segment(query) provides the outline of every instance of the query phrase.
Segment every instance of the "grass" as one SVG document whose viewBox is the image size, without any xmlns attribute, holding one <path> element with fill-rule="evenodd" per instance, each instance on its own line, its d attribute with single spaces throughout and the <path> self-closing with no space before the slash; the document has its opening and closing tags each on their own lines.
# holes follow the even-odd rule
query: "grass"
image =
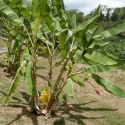
<svg viewBox="0 0 125 125">
<path fill-rule="evenodd" d="M 106 120 L 108 123 L 108 124 L 113 125 L 125 125 L 125 119 L 124 115 L 119 114 L 121 113 L 115 111 L 115 112 L 108 111 L 110 112 L 106 111 L 100 112 L 103 113 L 101 114 L 105 116 Z M 106 108 L 112 108 L 110 106 L 103 103 L 103 104 L 100 105 L 101 107 Z"/>
</svg>

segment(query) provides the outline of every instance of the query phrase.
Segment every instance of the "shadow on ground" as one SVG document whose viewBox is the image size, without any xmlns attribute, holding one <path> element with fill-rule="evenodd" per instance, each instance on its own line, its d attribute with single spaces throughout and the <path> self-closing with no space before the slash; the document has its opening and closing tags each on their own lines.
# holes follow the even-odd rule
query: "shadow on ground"
<svg viewBox="0 0 125 125">
<path fill-rule="evenodd" d="M 7 65 L 5 65 L 1 63 L 0 62 L 0 67 L 5 67 Z"/>
<path fill-rule="evenodd" d="M 17 121 L 23 117 L 24 116 L 25 116 L 31 119 L 32 120 L 32 124 L 34 125 L 38 125 L 38 121 L 37 118 L 38 116 L 32 113 L 31 112 L 28 108 L 28 107 L 27 103 L 23 103 L 23 105 L 21 105 L 22 103 L 19 105 L 14 105 L 16 104 L 12 105 L 13 104 L 9 105 L 8 106 L 8 107 L 17 108 L 21 108 L 22 110 L 23 111 L 19 114 L 17 114 L 17 117 L 12 121 L 4 125 L 11 125 L 16 121 Z M 29 100 L 29 96 L 30 97 L 27 93 L 23 92 L 21 92 L 22 95 L 26 102 L 30 101 Z"/>
<path fill-rule="evenodd" d="M 22 102 L 23 101 L 13 96 L 12 99 L 16 101 Z M 6 93 L 2 91 L 0 91 L 0 93 L 6 97 L 7 97 L 7 93 Z"/>
<path fill-rule="evenodd" d="M 95 117 L 97 116 L 93 117 L 88 117 L 83 114 L 86 111 L 91 111 L 89 112 L 94 111 L 115 111 L 118 109 L 102 108 L 93 108 L 85 106 L 88 105 L 88 104 L 98 102 L 96 101 L 92 101 L 90 102 L 79 104 L 70 104 L 69 106 L 65 106 L 59 109 L 59 110 L 61 113 L 61 114 L 54 117 L 54 119 L 59 119 L 55 121 L 54 121 L 53 125 L 66 125 L 66 121 L 74 122 L 78 124 L 79 125 L 86 125 L 86 122 L 85 124 L 84 120 L 89 119 L 102 119 L 106 117 Z M 26 102 L 27 103 L 21 103 L 16 105 L 14 104 L 8 105 L 8 107 L 17 108 L 21 108 L 21 110 L 22 110 L 20 114 L 17 114 L 16 118 L 12 121 L 4 125 L 11 125 L 16 121 L 17 121 L 23 117 L 24 116 L 25 116 L 31 119 L 32 120 L 32 124 L 34 125 L 38 125 L 39 124 L 38 121 L 38 115 L 31 113 L 31 111 L 27 108 L 29 108 L 28 103 L 29 99 L 29 95 L 27 93 L 23 92 L 21 92 L 22 95 Z M 19 100 L 18 99 L 14 97 L 12 98 L 18 101 L 21 101 Z M 5 92 L 4 94 L 6 95 Z M 53 119 L 52 117 L 51 119 Z"/>
<path fill-rule="evenodd" d="M 35 67 L 38 69 L 47 69 L 45 67 L 37 66 Z"/>
<path fill-rule="evenodd" d="M 37 74 L 37 76 L 43 79 L 43 80 L 47 80 L 47 77 L 46 77 L 42 75 Z"/>
<path fill-rule="evenodd" d="M 55 121 L 53 125 L 66 125 L 65 121 L 65 118 L 66 118 L 66 120 L 68 120 L 72 122 L 75 122 L 79 125 L 86 125 L 86 123 L 84 123 L 84 120 L 87 119 L 102 119 L 106 117 L 87 117 L 80 113 L 82 113 L 86 111 L 115 111 L 118 109 L 103 108 L 94 108 L 86 107 L 85 105 L 92 103 L 98 102 L 96 101 L 92 101 L 90 102 L 79 104 L 70 104 L 70 105 L 69 107 L 60 109 L 62 112 L 61 116 L 59 116 L 60 119 Z M 68 117 L 63 117 L 64 115 L 68 115 Z"/>
</svg>

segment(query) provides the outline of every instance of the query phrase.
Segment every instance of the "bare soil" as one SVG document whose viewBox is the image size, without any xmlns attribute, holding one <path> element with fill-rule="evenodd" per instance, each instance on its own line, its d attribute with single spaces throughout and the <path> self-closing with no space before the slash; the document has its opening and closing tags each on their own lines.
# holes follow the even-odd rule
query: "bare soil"
<svg viewBox="0 0 125 125">
<path fill-rule="evenodd" d="M 74 82 L 74 98 L 69 99 L 68 103 L 70 107 L 61 107 L 59 111 L 56 114 L 56 115 L 51 118 L 47 120 L 46 121 L 44 116 L 38 116 L 35 114 L 31 113 L 30 108 L 28 104 L 29 96 L 28 92 L 27 92 L 24 80 L 23 79 L 20 85 L 14 94 L 8 106 L 6 107 L 4 106 L 4 102 L 10 87 L 13 80 L 9 75 L 9 74 L 3 72 L 2 70 L 4 66 L 4 62 L 3 57 L 6 55 L 0 55 L 0 125 L 125 125 L 125 100 L 114 96 L 111 94 L 105 91 L 104 88 L 100 87 L 95 81 L 91 79 L 90 81 L 100 92 L 100 96 L 96 93 L 94 88 L 87 82 L 83 83 L 85 84 L 85 88 L 81 88 L 76 84 Z M 47 75 L 48 68 L 48 64 L 47 59 L 46 59 L 42 57 L 38 57 L 39 59 L 37 67 L 38 68 L 37 73 L 38 74 L 37 81 L 39 84 L 39 90 L 41 91 L 42 86 L 46 84 L 46 81 L 44 80 Z M 110 80 L 116 84 L 120 87 L 125 90 L 125 72 L 121 73 L 121 70 L 116 70 L 108 72 L 107 72 L 100 74 Z M 60 68 L 56 68 L 54 72 L 54 77 L 57 77 L 60 70 Z M 78 67 L 83 67 L 84 65 L 79 64 Z"/>
</svg>

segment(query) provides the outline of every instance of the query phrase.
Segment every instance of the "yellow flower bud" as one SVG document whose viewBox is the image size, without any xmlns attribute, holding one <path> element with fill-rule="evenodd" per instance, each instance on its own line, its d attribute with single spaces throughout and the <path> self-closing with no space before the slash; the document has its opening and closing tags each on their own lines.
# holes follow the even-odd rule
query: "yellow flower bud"
<svg viewBox="0 0 125 125">
<path fill-rule="evenodd" d="M 40 101 L 42 104 L 46 104 L 48 102 L 49 96 L 49 91 L 47 87 L 45 86 L 43 86 L 42 89 L 40 97 Z"/>
</svg>

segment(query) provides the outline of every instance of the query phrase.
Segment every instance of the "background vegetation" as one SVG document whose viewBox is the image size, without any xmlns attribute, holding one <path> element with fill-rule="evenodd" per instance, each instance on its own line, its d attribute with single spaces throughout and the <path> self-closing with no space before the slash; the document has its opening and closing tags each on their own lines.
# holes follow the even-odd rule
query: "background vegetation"
<svg viewBox="0 0 125 125">
<path fill-rule="evenodd" d="M 103 6 L 102 10 L 100 14 L 100 19 L 99 17 L 98 23 L 100 27 L 100 31 L 110 29 L 108 28 L 112 28 L 121 24 L 125 22 L 125 7 L 117 8 L 108 8 L 107 6 Z M 122 33 L 107 40 L 106 41 L 106 42 L 110 42 L 110 44 L 102 49 L 101 50 L 103 53 L 108 54 L 113 54 L 113 55 L 123 59 L 125 59 L 125 48 L 124 44 L 125 38 L 125 32 L 122 32 Z M 76 13 L 77 21 L 77 25 L 80 24 L 87 19 L 89 19 L 94 11 L 94 10 L 90 12 L 90 13 L 86 15 L 82 12 L 78 11 L 80 10 L 74 9 L 73 10 L 69 10 L 68 9 L 67 14 L 69 18 L 69 22 L 71 22 L 71 18 L 70 18 L 73 13 Z"/>
</svg>

